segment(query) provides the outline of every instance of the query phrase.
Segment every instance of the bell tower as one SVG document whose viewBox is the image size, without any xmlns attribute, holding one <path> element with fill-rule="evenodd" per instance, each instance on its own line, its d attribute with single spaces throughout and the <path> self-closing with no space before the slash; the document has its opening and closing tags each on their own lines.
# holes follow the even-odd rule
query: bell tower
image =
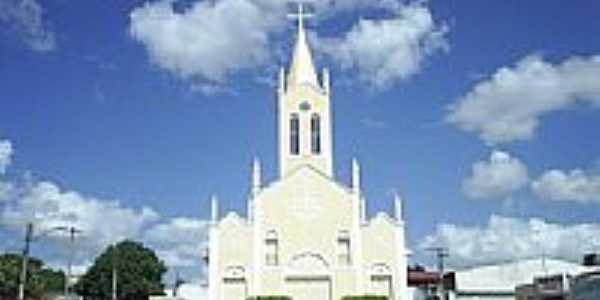
<svg viewBox="0 0 600 300">
<path fill-rule="evenodd" d="M 318 78 L 304 27 L 304 19 L 312 16 L 304 13 L 302 4 L 299 4 L 298 13 L 290 16 L 298 19 L 298 27 L 297 38 L 290 66 L 287 72 L 282 68 L 279 75 L 279 83 L 277 95 L 278 117 L 279 169 L 280 177 L 285 176 L 299 167 L 307 165 L 312 167 L 329 177 L 333 176 L 332 167 L 332 132 L 329 71 L 323 68 L 322 75 Z"/>
</svg>

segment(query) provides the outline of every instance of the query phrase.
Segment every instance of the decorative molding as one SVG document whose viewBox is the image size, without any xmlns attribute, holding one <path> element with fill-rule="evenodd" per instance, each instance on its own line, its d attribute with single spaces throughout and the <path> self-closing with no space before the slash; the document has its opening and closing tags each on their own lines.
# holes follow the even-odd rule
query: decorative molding
<svg viewBox="0 0 600 300">
<path fill-rule="evenodd" d="M 225 268 L 223 278 L 225 280 L 245 280 L 246 278 L 246 271 L 245 267 L 241 266 L 229 266 Z"/>
<path fill-rule="evenodd" d="M 322 255 L 309 252 L 294 255 L 288 264 L 288 271 L 295 273 L 300 273 L 309 275 L 311 274 L 328 272 L 330 265 L 323 257 Z"/>
<path fill-rule="evenodd" d="M 385 263 L 376 263 L 370 266 L 369 272 L 371 276 L 391 276 L 393 272 L 391 267 Z"/>
</svg>

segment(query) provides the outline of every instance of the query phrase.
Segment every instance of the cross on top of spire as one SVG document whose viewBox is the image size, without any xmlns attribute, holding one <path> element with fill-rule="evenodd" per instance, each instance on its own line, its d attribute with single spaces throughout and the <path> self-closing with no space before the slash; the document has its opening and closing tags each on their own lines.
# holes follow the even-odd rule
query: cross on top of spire
<svg viewBox="0 0 600 300">
<path fill-rule="evenodd" d="M 298 7 L 297 13 L 292 13 L 288 14 L 289 19 L 290 18 L 297 19 L 298 25 L 298 29 L 303 31 L 304 27 L 304 19 L 306 19 L 314 17 L 314 14 L 309 13 L 305 13 L 304 8 L 304 4 L 303 2 L 299 2 L 297 3 Z"/>
<path fill-rule="evenodd" d="M 307 84 L 318 87 L 318 82 L 314 65 L 304 26 L 304 19 L 312 17 L 312 14 L 305 14 L 303 2 L 298 2 L 298 12 L 294 14 L 289 14 L 288 17 L 293 18 L 297 18 L 298 22 L 298 33 L 291 64 L 290 71 L 288 75 L 288 86 L 295 85 Z"/>
</svg>

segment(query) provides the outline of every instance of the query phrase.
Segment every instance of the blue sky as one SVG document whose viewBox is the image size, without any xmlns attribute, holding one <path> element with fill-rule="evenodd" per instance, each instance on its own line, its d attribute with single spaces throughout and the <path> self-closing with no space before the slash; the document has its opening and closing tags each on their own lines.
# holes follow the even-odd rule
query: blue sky
<svg viewBox="0 0 600 300">
<path fill-rule="evenodd" d="M 536 255 L 535 240 L 540 234 L 536 226 L 541 226 L 551 256 L 573 260 L 599 243 L 590 240 L 600 216 L 600 110 L 600 40 L 597 36 L 599 4 L 593 1 L 436 1 L 408 2 L 356 0 L 343 5 L 325 1 L 315 3 L 317 18 L 308 22 L 319 66 L 332 69 L 333 86 L 335 167 L 337 180 L 348 183 L 351 157 L 360 159 L 369 212 L 392 211 L 392 191 L 398 191 L 406 201 L 409 240 L 417 261 L 431 263 L 427 254 L 419 250 L 422 245 L 439 244 L 451 247 L 451 263 L 460 267 Z M 52 218 L 45 210 L 39 222 L 73 220 L 90 231 L 103 233 L 103 242 L 90 242 L 89 251 L 80 253 L 79 263 L 86 265 L 87 255 L 120 235 L 149 241 L 175 264 L 194 269 L 193 250 L 203 240 L 211 193 L 220 197 L 222 209 L 244 212 L 252 157 L 260 157 L 267 181 L 276 179 L 274 84 L 277 68 L 287 65 L 295 27 L 277 1 L 217 0 L 214 5 L 193 1 L 83 1 L 1 0 L 0 31 L 0 139 L 10 144 L 10 155 L 4 155 L 5 172 L 0 173 L 0 183 L 13 186 L 12 192 L 0 193 L 1 251 L 19 248 L 21 229 L 14 216 L 36 216 L 37 200 L 61 203 Z M 118 233 L 94 227 L 111 225 L 110 212 L 104 224 L 88 207 L 98 207 L 129 216 Z M 533 248 L 521 255 L 491 248 L 474 260 L 462 237 L 470 244 Z M 37 251 L 61 264 L 60 235 L 47 242 L 58 250 Z M 170 231 L 197 233 L 196 245 L 183 238 L 169 240 Z M 249 4 L 256 16 L 235 14 L 250 11 L 235 6 Z M 79 204 L 84 212 L 67 209 L 70 200 Z M 99 220 L 92 223 L 85 221 L 91 213 Z M 160 31 L 167 23 L 172 31 Z M 59 216 L 69 210 L 71 218 Z M 196 14 L 208 21 L 191 18 Z M 561 241 L 570 235 L 574 241 Z"/>
</svg>

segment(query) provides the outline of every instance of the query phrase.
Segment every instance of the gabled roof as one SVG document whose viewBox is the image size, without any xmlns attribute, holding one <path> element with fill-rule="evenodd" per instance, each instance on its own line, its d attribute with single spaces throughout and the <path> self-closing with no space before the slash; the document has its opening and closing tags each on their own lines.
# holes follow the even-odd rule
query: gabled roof
<svg viewBox="0 0 600 300">
<path fill-rule="evenodd" d="M 362 226 L 366 227 L 375 225 L 383 223 L 383 224 L 396 225 L 398 222 L 388 214 L 386 212 L 380 211 L 374 217 L 367 221 L 368 222 Z"/>
<path fill-rule="evenodd" d="M 262 189 L 259 195 L 263 193 L 268 192 L 288 182 L 292 178 L 300 174 L 300 172 L 307 171 L 315 175 L 319 178 L 327 182 L 337 189 L 343 193 L 351 193 L 351 189 L 348 187 L 336 181 L 310 164 L 306 164 L 298 167 L 287 174 L 287 175 L 280 179 L 271 183 Z"/>
<path fill-rule="evenodd" d="M 228 212 L 226 216 L 219 221 L 219 225 L 222 224 L 233 224 L 241 226 L 243 225 L 247 225 L 246 223 L 246 219 L 242 218 L 237 212 L 231 211 L 232 212 Z"/>
</svg>

